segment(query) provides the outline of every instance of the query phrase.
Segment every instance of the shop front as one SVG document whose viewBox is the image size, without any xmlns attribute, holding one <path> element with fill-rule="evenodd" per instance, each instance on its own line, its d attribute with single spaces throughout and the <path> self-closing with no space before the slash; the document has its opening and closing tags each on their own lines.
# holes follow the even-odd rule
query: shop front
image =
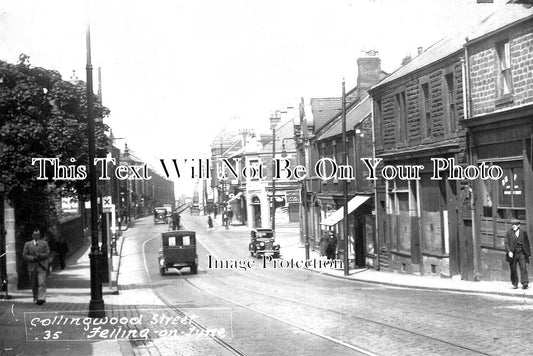
<svg viewBox="0 0 533 356">
<path fill-rule="evenodd" d="M 514 110 L 501 114 L 492 114 L 484 117 L 470 120 L 469 124 L 473 142 L 472 157 L 477 164 L 485 163 L 488 167 L 494 165 L 500 167 L 501 176 L 498 180 L 490 179 L 478 179 L 474 184 L 476 222 L 478 227 L 477 232 L 480 242 L 481 266 L 482 278 L 486 280 L 508 280 L 509 268 L 505 260 L 505 250 L 504 243 L 506 231 L 511 228 L 511 219 L 517 219 L 521 221 L 522 228 L 527 230 L 529 236 L 533 236 L 533 223 L 531 214 L 533 213 L 533 182 L 532 159 L 533 109 L 527 110 Z"/>
</svg>

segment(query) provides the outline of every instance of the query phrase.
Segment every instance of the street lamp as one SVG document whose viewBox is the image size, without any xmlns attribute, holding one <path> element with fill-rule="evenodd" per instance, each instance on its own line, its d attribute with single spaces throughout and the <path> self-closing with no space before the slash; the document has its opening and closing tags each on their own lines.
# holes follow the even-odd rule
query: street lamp
<svg viewBox="0 0 533 356">
<path fill-rule="evenodd" d="M 276 189 L 274 176 L 275 174 L 275 151 L 276 129 L 277 126 L 281 120 L 279 116 L 279 112 L 277 111 L 270 117 L 270 126 L 272 130 L 272 157 L 273 163 L 272 168 L 273 166 L 272 173 L 272 205 L 271 209 L 272 213 L 271 222 L 271 227 L 273 234 L 275 231 L 275 197 Z"/>
<path fill-rule="evenodd" d="M 125 221 L 128 225 L 129 224 L 131 219 L 131 206 L 130 185 L 129 179 L 127 179 L 126 182 L 126 193 L 125 198 L 126 210 Z M 129 156 L 130 158 L 129 150 L 127 144 L 128 143 L 125 143 L 124 156 L 125 160 L 124 160 L 126 165 L 129 167 L 130 163 Z"/>
<path fill-rule="evenodd" d="M 100 265 L 102 255 L 99 247 L 98 230 L 97 185 L 96 168 L 94 164 L 95 154 L 95 123 L 93 115 L 93 88 L 91 56 L 90 29 L 90 24 L 88 24 L 86 34 L 87 58 L 87 63 L 86 67 L 87 77 L 86 89 L 87 95 L 87 124 L 88 145 L 90 198 L 91 214 L 91 250 L 89 255 L 90 261 L 91 297 L 89 308 L 89 317 L 97 318 L 105 316 L 105 311 L 104 302 L 102 296 L 102 286 Z"/>
</svg>

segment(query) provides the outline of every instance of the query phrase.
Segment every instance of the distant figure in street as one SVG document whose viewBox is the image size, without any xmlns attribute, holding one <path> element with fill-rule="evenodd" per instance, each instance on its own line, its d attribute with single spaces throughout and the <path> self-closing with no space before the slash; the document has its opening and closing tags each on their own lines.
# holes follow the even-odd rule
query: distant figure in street
<svg viewBox="0 0 533 356">
<path fill-rule="evenodd" d="M 177 230 L 179 229 L 180 221 L 180 217 L 176 210 L 174 211 L 173 211 L 171 215 L 172 227 L 173 230 Z"/>
<path fill-rule="evenodd" d="M 216 219 L 218 213 L 218 209 L 216 205 L 214 207 L 214 218 Z"/>
<path fill-rule="evenodd" d="M 517 263 L 520 269 L 520 279 L 523 289 L 528 289 L 528 285 L 529 281 L 528 277 L 527 264 L 529 264 L 530 253 L 530 246 L 528 237 L 526 232 L 520 229 L 520 221 L 516 219 L 511 220 L 512 228 L 507 231 L 505 240 L 506 258 L 510 265 L 510 278 L 514 289 L 518 289 Z"/>
<path fill-rule="evenodd" d="M 213 221 L 210 215 L 208 217 L 208 226 L 210 229 L 213 228 Z"/>
<path fill-rule="evenodd" d="M 34 302 L 38 305 L 41 305 L 45 303 L 46 295 L 46 280 L 48 268 L 48 260 L 50 252 L 49 246 L 47 242 L 41 239 L 41 235 L 39 230 L 34 230 L 32 234 L 33 240 L 26 242 L 23 248 L 23 259 L 27 261 L 30 278 L 32 285 L 32 289 Z"/>
<path fill-rule="evenodd" d="M 66 255 L 68 254 L 69 248 L 68 250 L 68 245 L 62 235 L 58 237 L 57 246 L 57 254 L 58 260 L 61 270 L 63 270 L 66 266 Z"/>
<path fill-rule="evenodd" d="M 227 217 L 230 225 L 231 223 L 232 225 L 233 213 L 233 212 L 231 208 L 229 210 L 228 208 Z"/>
<path fill-rule="evenodd" d="M 223 213 L 222 214 L 222 221 L 223 227 L 224 225 L 227 230 L 228 228 L 228 218 L 226 212 L 225 212 Z"/>
<path fill-rule="evenodd" d="M 337 244 L 337 240 L 335 234 L 332 232 L 330 232 L 327 240 L 326 255 L 327 259 L 330 260 L 335 258 Z"/>
</svg>

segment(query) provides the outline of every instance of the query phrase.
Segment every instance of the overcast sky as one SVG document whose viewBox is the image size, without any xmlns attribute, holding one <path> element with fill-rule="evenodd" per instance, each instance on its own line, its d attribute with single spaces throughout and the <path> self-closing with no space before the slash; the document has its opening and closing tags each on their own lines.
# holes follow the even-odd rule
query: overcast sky
<svg viewBox="0 0 533 356">
<path fill-rule="evenodd" d="M 93 65 L 96 91 L 98 66 L 102 68 L 103 103 L 112 111 L 108 122 L 117 137 L 125 137 L 128 145 L 144 160 L 155 166 L 158 158 L 207 157 L 210 142 L 223 126 L 231 121 L 240 126 L 268 130 L 268 119 L 272 111 L 281 108 L 295 98 L 340 96 L 342 78 L 346 78 L 348 89 L 356 84 L 356 59 L 369 49 L 379 50 L 383 70 L 393 72 L 407 54 L 415 55 L 418 46 L 426 48 L 457 27 L 480 13 L 490 13 L 505 0 L 495 0 L 495 4 L 476 4 L 476 0 L 206 0 L 139 1 L 127 0 L 100 1 L 50 0 L 46 1 L 0 0 L 0 59 L 15 63 L 20 53 L 28 53 L 32 65 L 58 70 L 67 80 L 74 69 L 79 79 L 85 80 L 86 49 L 85 34 L 87 19 L 90 11 Z"/>
</svg>

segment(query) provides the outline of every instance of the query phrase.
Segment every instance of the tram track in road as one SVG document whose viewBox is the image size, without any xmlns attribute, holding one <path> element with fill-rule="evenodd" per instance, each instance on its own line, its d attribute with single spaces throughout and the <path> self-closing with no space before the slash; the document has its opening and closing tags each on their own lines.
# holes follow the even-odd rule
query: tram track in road
<svg viewBox="0 0 533 356">
<path fill-rule="evenodd" d="M 378 356 L 374 353 L 357 346 L 312 330 L 303 326 L 284 319 L 278 318 L 275 316 L 247 306 L 223 297 L 212 293 L 196 285 L 190 281 L 190 278 L 182 274 L 178 269 L 178 273 L 182 278 L 182 280 L 203 294 L 209 295 L 238 307 L 248 310 L 291 326 L 307 333 L 321 338 L 333 343 L 337 346 L 340 346 L 355 351 L 359 354 L 370 356 Z M 145 247 L 147 243 L 158 237 L 154 236 L 144 242 L 142 247 L 144 262 L 144 267 L 150 287 L 154 293 L 160 300 L 177 314 L 185 318 L 186 314 L 181 310 L 175 306 L 156 289 L 157 285 L 153 282 L 148 269 L 148 264 L 146 258 Z M 247 354 L 235 347 L 216 335 L 209 335 L 214 341 L 225 349 L 236 355 L 245 355 Z M 200 329 L 206 331 L 207 329 L 194 321 L 194 325 Z"/>
<path fill-rule="evenodd" d="M 356 316 L 336 310 L 306 303 L 299 300 L 297 301 L 272 295 L 271 294 L 259 292 L 255 290 L 241 287 L 247 292 L 288 303 L 309 307 L 320 311 L 334 313 L 357 320 L 374 324 L 401 332 L 403 332 L 451 346 L 461 350 L 468 351 L 482 355 L 490 355 L 488 353 L 435 337 L 426 335 L 407 329 L 367 318 Z M 377 355 L 363 348 L 323 334 L 314 331 L 310 329 L 287 320 L 282 319 L 275 316 L 246 305 L 215 294 L 197 285 L 185 276 L 183 276 L 186 282 L 199 290 L 238 306 L 266 316 L 282 322 L 299 328 L 305 331 L 329 340 L 338 344 L 363 353 L 367 355 Z M 230 286 L 232 285 L 214 276 L 209 277 L 215 279 L 220 283 Z"/>
<path fill-rule="evenodd" d="M 364 317 L 358 316 L 333 309 L 304 302 L 301 300 L 295 300 L 261 292 L 255 289 L 245 288 L 239 287 L 249 293 L 260 296 L 277 300 L 285 303 L 289 303 L 312 308 L 321 312 L 325 312 L 334 313 L 343 317 L 347 317 L 360 322 L 364 322 L 374 324 L 380 327 L 391 329 L 397 332 L 405 333 L 457 349 L 459 353 L 467 351 L 475 354 L 486 355 L 491 355 L 486 352 L 478 350 L 455 342 L 432 336 L 423 334 L 416 331 Z M 213 293 L 199 286 L 186 276 L 182 275 L 187 283 L 204 293 L 206 293 L 230 303 L 238 306 L 301 329 L 309 333 L 319 336 L 337 344 L 347 347 L 367 355 L 374 355 L 376 354 L 364 348 L 317 332 L 288 320 L 283 319 L 241 303 L 235 301 Z M 231 284 L 213 275 L 209 275 L 209 278 L 217 280 L 217 282 L 227 286 L 233 288 Z M 257 279 L 239 271 L 230 270 L 237 275 L 257 281 Z M 203 242 L 198 242 L 212 255 L 218 259 L 218 258 Z"/>
<path fill-rule="evenodd" d="M 174 305 L 158 291 L 155 287 L 149 272 L 146 258 L 145 247 L 148 242 L 157 238 L 159 234 L 144 241 L 142 245 L 142 251 L 144 263 L 144 269 L 151 289 L 154 294 L 168 307 L 174 312 L 181 317 L 187 317 L 187 314 Z M 234 355 L 238 355 L 245 356 L 246 354 L 234 347 L 230 344 L 217 335 L 213 335 L 209 333 L 207 329 L 199 323 L 189 318 L 189 322 L 195 327 L 202 331 L 206 335 L 220 346 Z"/>
<path fill-rule="evenodd" d="M 297 300 L 286 298 L 252 289 L 244 288 L 247 294 L 255 295 L 287 304 L 297 305 L 300 307 L 311 308 L 318 311 L 317 315 L 325 312 L 334 313 L 341 318 L 352 318 L 347 320 L 354 320 L 354 325 L 365 323 L 373 324 L 380 328 L 387 330 L 391 330 L 391 333 L 398 335 L 405 333 L 429 342 L 433 345 L 440 345 L 454 349 L 454 354 L 462 354 L 467 353 L 474 354 L 489 355 L 487 352 L 478 350 L 455 342 L 421 333 L 410 329 L 365 317 L 357 316 L 338 310 L 303 302 L 302 300 Z M 280 317 L 245 304 L 238 301 L 229 299 L 197 284 L 194 278 L 182 274 L 178 271 L 180 279 L 201 293 L 207 295 L 211 296 L 230 304 L 240 309 L 255 313 L 300 330 L 305 333 L 319 337 L 339 347 L 345 348 L 353 351 L 358 354 L 371 355 L 376 355 L 375 352 L 370 351 L 368 347 L 359 346 L 355 344 L 325 334 L 321 332 L 307 327 L 286 318 Z M 145 271 L 151 288 L 160 300 L 179 315 L 183 316 L 186 314 L 178 308 L 172 305 L 170 301 L 157 290 L 158 285 L 152 281 L 146 260 L 145 245 L 156 237 L 154 237 L 144 242 L 143 247 L 143 254 Z M 245 353 L 221 338 L 213 338 L 214 341 L 222 347 L 232 353 L 238 355 L 244 355 Z M 207 274 L 207 277 L 212 280 L 222 284 L 226 290 L 232 290 L 235 286 L 230 283 L 219 278 L 212 274 Z M 250 278 L 256 282 L 261 282 L 253 277 L 239 271 L 230 270 L 237 276 L 243 276 Z M 199 241 L 197 243 L 202 246 L 205 250 L 216 258 L 216 255 L 203 243 Z M 382 348 L 379 352 L 383 352 Z"/>
</svg>

